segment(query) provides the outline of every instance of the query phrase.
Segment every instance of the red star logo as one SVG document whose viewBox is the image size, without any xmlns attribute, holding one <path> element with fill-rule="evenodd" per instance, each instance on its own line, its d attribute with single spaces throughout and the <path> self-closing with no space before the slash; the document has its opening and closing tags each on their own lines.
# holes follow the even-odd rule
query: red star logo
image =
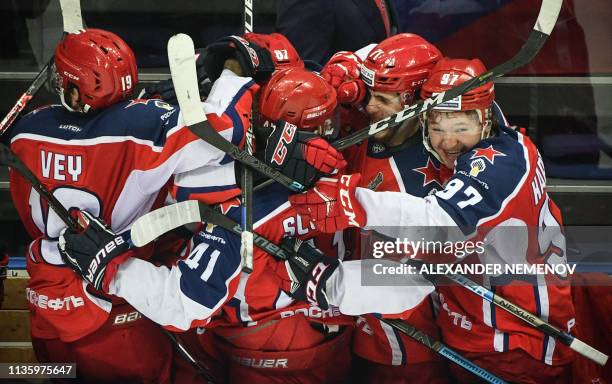
<svg viewBox="0 0 612 384">
<path fill-rule="evenodd" d="M 495 156 L 505 156 L 507 155 L 494 149 L 493 148 L 491 144 L 489 147 L 483 149 L 481 148 L 475 149 L 473 154 L 470 159 L 478 158 L 479 157 L 483 157 L 487 159 L 491 164 L 495 164 L 494 163 Z"/>
<path fill-rule="evenodd" d="M 424 179 L 423 186 L 427 186 L 429 184 L 433 182 L 437 183 L 439 186 L 443 186 L 441 181 L 439 171 L 441 170 L 432 162 L 431 158 L 428 158 L 427 166 L 413 169 L 416 172 L 420 173 L 424 175 Z"/>
<path fill-rule="evenodd" d="M 126 109 L 135 105 L 141 104 L 146 105 L 147 105 L 148 102 L 152 100 L 153 99 L 133 99 L 135 100 L 131 100 L 129 104 L 124 107 L 124 109 Z"/>
</svg>

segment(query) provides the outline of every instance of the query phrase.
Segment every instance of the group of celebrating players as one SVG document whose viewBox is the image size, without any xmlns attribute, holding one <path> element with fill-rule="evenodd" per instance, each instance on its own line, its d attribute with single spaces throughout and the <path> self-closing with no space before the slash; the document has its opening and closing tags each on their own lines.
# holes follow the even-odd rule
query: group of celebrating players
<svg viewBox="0 0 612 384">
<path fill-rule="evenodd" d="M 138 99 L 130 99 L 139 79 L 134 54 L 121 38 L 107 30 L 91 29 L 65 36 L 55 51 L 54 83 L 62 104 L 42 107 L 23 117 L 7 135 L 11 148 L 87 229 L 71 232 L 25 179 L 13 170 L 10 181 L 12 198 L 33 241 L 27 249 L 28 289 L 33 347 L 40 362 L 76 362 L 79 376 L 84 382 L 173 382 L 426 383 L 477 382 L 477 378 L 380 320 L 397 317 L 447 344 L 478 365 L 513 383 L 570 383 L 571 350 L 458 285 L 434 284 L 419 276 L 407 277 L 412 283 L 399 286 L 362 285 L 360 260 L 369 256 L 372 236 L 420 239 L 419 228 L 458 228 L 465 239 L 484 240 L 485 253 L 450 260 L 454 262 L 507 263 L 565 263 L 560 211 L 547 194 L 542 159 L 530 139 L 509 125 L 495 100 L 494 86 L 490 82 L 340 152 L 329 143 L 486 72 L 480 59 L 448 59 L 432 44 L 415 34 L 400 34 L 354 52 L 338 52 L 317 72 L 307 69 L 288 40 L 279 34 L 230 36 L 198 51 L 196 62 L 207 122 L 227 140 L 243 148 L 247 126 L 254 124 L 257 156 L 286 175 L 312 188 L 298 195 L 275 183 L 254 192 L 254 231 L 279 244 L 302 251 L 282 261 L 256 247 L 252 274 L 242 272 L 239 237 L 212 222 L 171 231 L 144 248 L 130 246 L 130 226 L 143 214 L 174 201 L 200 200 L 239 222 L 241 215 L 239 175 L 241 165 L 187 129 L 170 80 L 147 87 Z M 531 276 L 522 284 L 505 284 L 502 277 L 483 277 L 482 284 L 568 332 L 575 324 L 571 292 L 565 276 Z M 177 351 L 168 331 L 198 360 L 206 374 L 196 369 Z M 448 261 L 449 255 L 416 255 L 423 259 Z M 503 235 L 502 227 L 520 228 L 511 236 Z"/>
</svg>

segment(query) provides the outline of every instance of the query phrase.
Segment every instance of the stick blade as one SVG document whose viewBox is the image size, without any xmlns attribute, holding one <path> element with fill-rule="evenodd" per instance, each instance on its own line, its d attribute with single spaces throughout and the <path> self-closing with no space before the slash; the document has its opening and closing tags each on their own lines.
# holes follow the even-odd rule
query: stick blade
<svg viewBox="0 0 612 384">
<path fill-rule="evenodd" d="M 151 242 L 167 232 L 186 224 L 198 222 L 202 221 L 200 216 L 198 202 L 193 200 L 186 201 L 166 206 L 150 212 L 142 216 L 135 221 L 131 228 L 131 240 L 134 246 L 141 247 Z"/>
<path fill-rule="evenodd" d="M 60 0 L 60 5 L 62 13 L 63 23 L 64 32 L 69 33 L 77 33 L 83 29 L 83 22 L 81 9 L 80 0 Z"/>
<path fill-rule="evenodd" d="M 559 15 L 561 6 L 563 1 L 561 0 L 543 0 L 537 20 L 534 29 L 546 34 L 549 36 L 555 25 Z"/>
<path fill-rule="evenodd" d="M 574 338 L 569 346 L 573 350 L 579 353 L 600 365 L 604 367 L 608 359 L 608 356 L 587 344 L 576 338 Z"/>
<path fill-rule="evenodd" d="M 173 36 L 169 39 L 167 49 L 170 69 L 175 91 L 184 121 L 187 125 L 192 126 L 198 123 L 207 120 L 201 105 L 195 61 L 195 51 L 192 39 L 187 34 L 178 34 Z"/>
</svg>

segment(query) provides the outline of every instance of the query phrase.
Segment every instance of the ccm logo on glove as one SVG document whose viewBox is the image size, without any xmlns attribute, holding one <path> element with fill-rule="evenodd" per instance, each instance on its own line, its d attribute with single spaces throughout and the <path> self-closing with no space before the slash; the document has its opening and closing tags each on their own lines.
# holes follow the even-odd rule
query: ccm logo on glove
<svg viewBox="0 0 612 384">
<path fill-rule="evenodd" d="M 350 185 L 350 180 L 355 175 L 342 175 L 340 179 L 341 189 L 340 187 L 339 193 L 340 201 L 347 218 L 349 224 L 356 227 L 360 227 L 359 223 L 356 220 L 356 215 L 351 201 L 349 189 Z"/>
<path fill-rule="evenodd" d="M 297 126 L 290 123 L 285 122 L 281 136 L 274 151 L 273 156 L 271 160 L 278 165 L 282 166 L 285 160 L 288 151 L 286 146 L 293 141 L 295 134 L 297 130 Z"/>
<path fill-rule="evenodd" d="M 101 262 L 104 258 L 119 246 L 126 243 L 121 236 L 118 236 L 108 243 L 101 249 L 96 253 L 95 258 L 91 262 L 88 268 L 88 274 L 87 278 L 92 281 L 94 280 L 94 276 Z"/>
<path fill-rule="evenodd" d="M 318 305 L 319 303 L 317 299 L 317 288 L 319 285 L 319 283 L 324 271 L 330 266 L 325 264 L 320 263 L 316 264 L 311 273 L 311 279 L 307 282 L 306 291 L 306 296 L 309 303 L 314 305 Z M 322 287 L 323 290 L 326 287 Z"/>
</svg>

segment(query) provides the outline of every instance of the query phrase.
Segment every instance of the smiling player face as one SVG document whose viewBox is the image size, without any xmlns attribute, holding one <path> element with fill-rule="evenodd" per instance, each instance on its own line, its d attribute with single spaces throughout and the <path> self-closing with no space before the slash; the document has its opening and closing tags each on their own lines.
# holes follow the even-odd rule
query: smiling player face
<svg viewBox="0 0 612 384">
<path fill-rule="evenodd" d="M 450 169 L 454 168 L 456 159 L 462 154 L 468 151 L 476 145 L 481 139 L 482 127 L 477 114 L 462 112 L 433 112 L 428 115 L 427 122 L 430 143 L 444 165 Z"/>
</svg>

